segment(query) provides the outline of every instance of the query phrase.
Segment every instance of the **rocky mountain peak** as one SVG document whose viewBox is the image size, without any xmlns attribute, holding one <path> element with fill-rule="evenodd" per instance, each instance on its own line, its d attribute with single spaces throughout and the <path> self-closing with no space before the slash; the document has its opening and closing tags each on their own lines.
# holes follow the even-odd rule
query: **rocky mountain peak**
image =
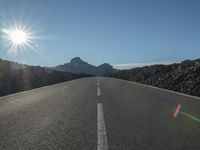
<svg viewBox="0 0 200 150">
<path fill-rule="evenodd" d="M 81 59 L 80 57 L 76 57 L 72 59 L 71 60 L 69 63 L 61 65 L 59 65 L 55 67 L 54 66 L 54 70 L 56 70 L 64 72 L 69 72 L 77 74 L 89 74 L 93 75 L 98 76 L 106 74 L 114 73 L 118 71 L 119 70 L 114 69 L 110 64 L 106 63 L 103 64 L 99 66 L 95 66 L 88 63 L 82 60 Z"/>
<path fill-rule="evenodd" d="M 71 59 L 70 63 L 81 63 L 85 61 L 82 61 L 80 57 L 75 57 Z"/>
</svg>

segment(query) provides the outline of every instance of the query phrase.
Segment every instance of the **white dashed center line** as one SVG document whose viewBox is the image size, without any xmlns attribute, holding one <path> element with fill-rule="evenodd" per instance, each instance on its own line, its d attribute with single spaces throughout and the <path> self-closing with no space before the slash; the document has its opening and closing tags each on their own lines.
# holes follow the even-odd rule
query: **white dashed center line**
<svg viewBox="0 0 200 150">
<path fill-rule="evenodd" d="M 97 130 L 98 138 L 97 136 L 98 140 L 97 145 L 97 150 L 108 150 L 108 143 L 107 141 L 106 130 L 104 116 L 102 103 L 100 101 L 97 105 Z M 101 94 L 100 88 L 99 86 L 99 82 L 98 80 L 97 87 L 98 85 L 97 90 L 97 96 L 100 96 Z"/>
<path fill-rule="evenodd" d="M 98 117 L 97 115 L 98 119 L 97 123 L 98 133 L 98 141 L 97 150 L 108 150 L 108 145 L 106 133 L 105 122 L 104 118 L 103 109 L 102 103 L 98 103 L 97 107 L 98 111 Z"/>
<path fill-rule="evenodd" d="M 100 87 L 97 87 L 97 96 L 101 96 L 101 92 Z"/>
</svg>

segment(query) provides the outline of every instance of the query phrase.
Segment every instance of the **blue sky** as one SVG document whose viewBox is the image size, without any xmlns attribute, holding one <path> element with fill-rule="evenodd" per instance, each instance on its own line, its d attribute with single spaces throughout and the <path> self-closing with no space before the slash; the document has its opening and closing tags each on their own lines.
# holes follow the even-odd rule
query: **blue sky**
<svg viewBox="0 0 200 150">
<path fill-rule="evenodd" d="M 151 63 L 152 62 L 175 62 L 187 59 L 194 59 L 200 57 L 200 1 L 198 0 L 0 0 L 0 29 L 8 29 L 12 26 L 23 25 L 37 37 L 30 42 L 37 52 L 28 47 L 26 49 L 18 48 L 17 55 L 14 56 L 8 53 L 8 44 L 3 37 L 3 33 L 1 31 L 0 52 L 0 58 L 32 65 L 53 66 L 67 62 L 73 57 L 78 56 L 90 63 L 97 65 L 106 62 L 112 64 Z"/>
</svg>

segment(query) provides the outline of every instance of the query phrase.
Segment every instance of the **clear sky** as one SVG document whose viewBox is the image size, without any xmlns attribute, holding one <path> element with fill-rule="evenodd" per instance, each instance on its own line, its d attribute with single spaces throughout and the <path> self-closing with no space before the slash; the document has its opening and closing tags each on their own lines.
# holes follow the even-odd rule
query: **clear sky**
<svg viewBox="0 0 200 150">
<path fill-rule="evenodd" d="M 0 33 L 1 37 L 0 46 L 0 58 L 24 63 L 33 65 L 52 66 L 69 62 L 71 58 L 78 56 L 90 63 L 97 65 L 106 62 L 112 64 L 122 64 L 173 61 L 178 61 L 186 59 L 194 59 L 200 57 L 200 0 L 0 0 L 0 26 L 1 30 L 8 29 L 14 26 L 25 26 L 34 36 L 31 42 L 32 48 L 29 47 L 23 48 L 18 47 L 16 56 L 8 53 L 8 45 L 3 36 L 3 32 Z"/>
</svg>

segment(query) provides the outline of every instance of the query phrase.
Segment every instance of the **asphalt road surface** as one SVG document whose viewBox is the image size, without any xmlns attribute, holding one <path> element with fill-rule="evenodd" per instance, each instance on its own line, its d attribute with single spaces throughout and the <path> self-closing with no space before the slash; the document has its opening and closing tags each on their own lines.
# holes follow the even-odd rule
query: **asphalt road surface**
<svg viewBox="0 0 200 150">
<path fill-rule="evenodd" d="M 0 98 L 0 150 L 93 150 L 160 150 L 200 150 L 200 119 L 200 99 L 198 98 L 187 96 L 148 86 L 142 85 L 132 82 L 109 78 L 96 78 L 94 77 L 75 80 L 16 94 Z M 176 118 L 172 117 L 178 104 L 182 105 Z"/>
</svg>

